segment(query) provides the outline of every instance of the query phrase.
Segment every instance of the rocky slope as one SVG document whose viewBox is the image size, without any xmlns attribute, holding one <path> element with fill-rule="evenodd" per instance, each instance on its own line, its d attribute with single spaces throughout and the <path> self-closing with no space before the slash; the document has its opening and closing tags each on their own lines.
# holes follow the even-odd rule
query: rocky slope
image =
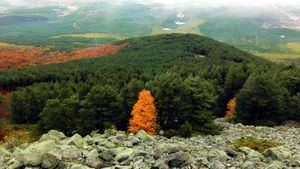
<svg viewBox="0 0 300 169">
<path fill-rule="evenodd" d="M 160 136 L 151 137 L 142 131 L 135 135 L 113 130 L 107 131 L 103 134 L 93 133 L 84 137 L 76 134 L 71 137 L 67 137 L 62 133 L 53 130 L 43 135 L 39 141 L 29 144 L 24 144 L 17 147 L 7 144 L 0 148 L 0 168 L 60 168 L 81 169 L 96 168 L 119 169 L 145 169 L 149 168 L 158 169 L 178 168 L 197 169 L 203 168 L 222 169 L 234 169 L 243 168 L 254 169 L 266 168 L 270 169 L 289 168 L 300 168 L 300 128 L 286 127 L 282 127 L 272 128 L 264 127 L 244 126 L 240 124 L 235 125 L 224 123 L 224 130 L 221 135 L 213 136 L 198 136 L 187 139 L 174 137 L 170 139 Z M 260 153 L 247 147 L 242 147 L 238 150 L 232 148 L 230 144 L 236 140 L 246 136 L 251 136 L 281 142 L 283 145 L 271 148 L 262 153 Z"/>
</svg>

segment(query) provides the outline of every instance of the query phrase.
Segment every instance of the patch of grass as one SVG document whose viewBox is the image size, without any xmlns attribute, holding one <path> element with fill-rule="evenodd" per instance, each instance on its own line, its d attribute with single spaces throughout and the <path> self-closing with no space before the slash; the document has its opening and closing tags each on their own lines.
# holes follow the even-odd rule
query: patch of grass
<svg viewBox="0 0 300 169">
<path fill-rule="evenodd" d="M 61 35 L 53 37 L 54 38 L 68 37 L 73 38 L 92 38 L 109 39 L 122 40 L 126 38 L 120 35 L 116 34 L 99 33 L 87 33 L 85 34 L 71 34 Z"/>
<path fill-rule="evenodd" d="M 288 43 L 286 46 L 287 48 L 291 50 L 296 52 L 300 52 L 300 42 L 290 42 L 292 43 Z"/>
<path fill-rule="evenodd" d="M 191 19 L 187 21 L 185 25 L 179 26 L 176 28 L 168 31 L 164 31 L 162 27 L 160 26 L 154 26 L 151 34 L 154 35 L 168 33 L 190 33 L 197 34 L 201 35 L 202 33 L 200 31 L 198 26 L 204 24 L 205 22 L 205 20 L 201 19 Z"/>
<path fill-rule="evenodd" d="M 20 45 L 12 44 L 11 44 L 3 42 L 0 42 L 0 47 L 5 47 L 9 48 L 7 47 L 12 48 L 29 48 L 33 46 Z"/>
<path fill-rule="evenodd" d="M 262 153 L 267 149 L 274 147 L 276 147 L 282 145 L 282 143 L 273 141 L 266 140 L 260 139 L 253 137 L 243 137 L 237 140 L 232 143 L 232 146 L 234 146 L 236 150 L 239 150 L 239 148 L 244 147 L 248 147 L 261 153 Z"/>
<path fill-rule="evenodd" d="M 264 53 L 256 52 L 252 52 L 253 54 L 275 62 L 287 64 L 293 64 L 300 65 L 299 62 L 298 64 L 300 58 L 300 54 L 289 54 L 273 53 Z"/>
<path fill-rule="evenodd" d="M 200 59 L 201 58 L 205 58 L 207 56 L 203 55 L 198 54 L 194 55 L 194 57 Z"/>
</svg>

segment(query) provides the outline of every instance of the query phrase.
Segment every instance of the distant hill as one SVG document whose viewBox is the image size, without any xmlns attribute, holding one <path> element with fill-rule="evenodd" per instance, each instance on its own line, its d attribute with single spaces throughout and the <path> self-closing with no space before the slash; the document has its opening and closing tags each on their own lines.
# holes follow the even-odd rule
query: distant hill
<svg viewBox="0 0 300 169">
<path fill-rule="evenodd" d="M 142 69 L 145 71 L 149 68 L 154 67 L 161 71 L 165 71 L 173 67 L 182 66 L 193 64 L 205 65 L 209 63 L 215 65 L 224 63 L 225 64 L 237 64 L 248 63 L 263 64 L 261 63 L 270 64 L 270 62 L 243 51 L 224 43 L 218 42 L 210 38 L 192 34 L 164 34 L 158 35 L 129 39 L 116 42 L 116 46 L 122 44 L 126 46 L 120 51 L 108 57 L 91 59 L 83 59 L 60 64 L 33 66 L 23 69 L 2 71 L 1 74 L 7 74 L 5 81 L 1 81 L 0 84 L 3 87 L 7 85 L 7 81 L 13 82 L 8 78 L 13 77 L 8 74 L 14 74 L 14 76 L 20 76 L 21 79 L 26 79 L 27 77 L 35 76 L 34 81 L 28 80 L 26 85 L 30 85 L 36 82 L 48 81 L 49 80 L 61 80 L 70 78 L 70 73 L 79 71 L 85 75 L 105 69 L 112 69 L 112 72 L 119 68 L 130 69 L 135 68 Z M 46 81 L 43 76 L 48 76 Z M 20 75 L 19 72 L 23 72 Z"/>
</svg>

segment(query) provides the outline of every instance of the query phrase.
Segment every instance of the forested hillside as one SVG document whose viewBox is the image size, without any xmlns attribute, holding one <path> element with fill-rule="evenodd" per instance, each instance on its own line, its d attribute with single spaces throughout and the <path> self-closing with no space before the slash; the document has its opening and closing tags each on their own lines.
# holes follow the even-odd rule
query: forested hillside
<svg viewBox="0 0 300 169">
<path fill-rule="evenodd" d="M 126 44 L 119 52 L 104 58 L 85 59 L 58 64 L 34 66 L 21 69 L 9 70 L 0 72 L 0 84 L 1 90 L 14 91 L 11 97 L 12 122 L 20 124 L 27 123 L 38 124 L 40 132 L 45 132 L 51 129 L 56 129 L 70 135 L 76 132 L 83 134 L 87 134 L 93 130 L 97 129 L 101 131 L 114 125 L 121 130 L 127 130 L 131 110 L 137 100 L 138 94 L 142 89 L 150 90 L 155 100 L 158 116 L 158 122 L 160 129 L 165 130 L 167 135 L 175 135 L 184 133 L 217 134 L 221 128 L 213 122 L 214 116 L 224 117 L 227 103 L 236 96 L 236 105 L 234 121 L 246 124 L 267 125 L 275 125 L 280 124 L 287 120 L 300 120 L 300 70 L 294 67 L 275 64 L 230 46 L 205 37 L 189 34 L 167 34 L 123 40 L 115 44 Z"/>
</svg>

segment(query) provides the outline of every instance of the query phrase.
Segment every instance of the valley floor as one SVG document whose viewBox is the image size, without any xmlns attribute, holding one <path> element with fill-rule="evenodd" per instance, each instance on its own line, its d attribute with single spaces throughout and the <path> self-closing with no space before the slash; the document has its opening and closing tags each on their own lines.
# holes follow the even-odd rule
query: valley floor
<svg viewBox="0 0 300 169">
<path fill-rule="evenodd" d="M 221 135 L 211 136 L 199 136 L 186 139 L 182 138 L 174 137 L 170 139 L 160 136 L 149 136 L 145 132 L 141 131 L 135 135 L 119 131 L 109 130 L 103 134 L 93 133 L 90 136 L 82 137 L 76 134 L 71 137 L 67 137 L 62 133 L 53 130 L 42 136 L 39 141 L 29 144 L 25 144 L 15 147 L 11 144 L 5 144 L 0 150 L 0 165 L 4 168 L 11 168 L 35 166 L 38 168 L 57 168 L 86 169 L 90 168 L 125 169 L 139 169 L 156 168 L 160 169 L 175 168 L 204 168 L 223 169 L 228 168 L 232 169 L 243 168 L 269 169 L 284 168 L 300 168 L 300 128 L 289 127 L 283 126 L 274 128 L 264 127 L 245 126 L 240 124 L 235 125 L 226 123 L 222 123 L 224 130 Z M 253 150 L 257 148 L 260 151 Z"/>
</svg>

